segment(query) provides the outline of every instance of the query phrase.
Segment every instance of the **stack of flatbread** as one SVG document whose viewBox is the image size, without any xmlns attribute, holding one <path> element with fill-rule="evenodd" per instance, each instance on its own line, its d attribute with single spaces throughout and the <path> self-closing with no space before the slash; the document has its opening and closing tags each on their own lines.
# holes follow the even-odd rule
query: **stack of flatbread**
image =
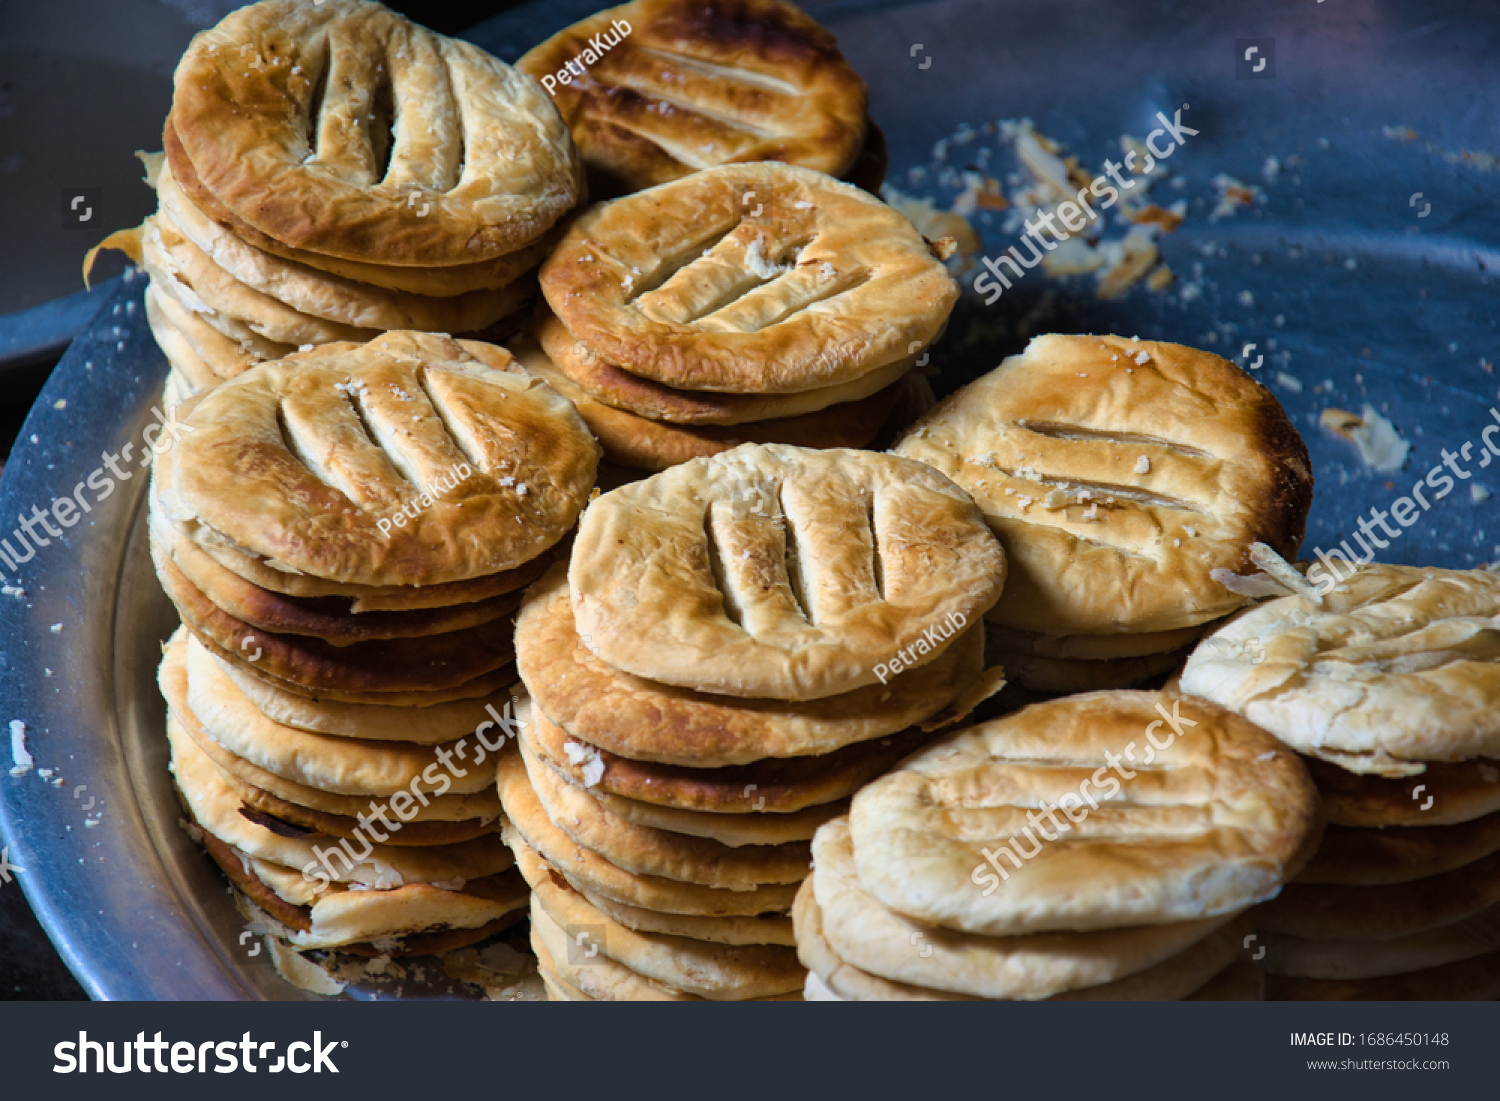
<svg viewBox="0 0 1500 1101">
<path fill-rule="evenodd" d="M 814 871 L 799 893 L 794 914 L 799 955 L 809 969 L 807 997 L 827 1000 L 1069 999 L 1100 1000 L 1255 999 L 1261 995 L 1248 907 L 1273 896 L 1310 856 L 1320 833 L 1316 791 L 1297 757 L 1248 721 L 1212 704 L 1163 693 L 1113 691 L 1042 703 L 943 738 L 856 794 L 849 814 L 821 826 L 813 841 Z"/>
<path fill-rule="evenodd" d="M 195 38 L 176 69 L 172 108 L 164 129 L 165 153 L 144 157 L 160 206 L 143 226 L 114 235 L 105 245 L 124 249 L 150 273 L 146 316 L 172 367 L 166 397 L 173 404 L 253 365 L 331 341 L 367 341 L 383 331 L 413 329 L 501 339 L 523 323 L 536 292 L 532 272 L 555 239 L 552 227 L 582 198 L 582 166 L 566 125 L 538 83 L 467 43 L 437 35 L 368 0 L 265 0 L 239 10 Z"/>
<path fill-rule="evenodd" d="M 980 618 L 1002 589 L 1004 557 L 966 493 L 921 464 L 864 452 L 747 445 L 711 459 L 698 459 L 599 497 L 584 514 L 568 571 L 556 568 L 528 593 L 517 626 L 517 661 L 533 705 L 517 751 L 501 758 L 499 785 L 520 867 L 533 888 L 533 941 L 544 977 L 557 998 L 739 1000 L 800 995 L 803 979 L 787 914 L 808 867 L 813 831 L 846 808 L 849 795 L 931 738 L 930 731 L 984 691 Z"/>
<path fill-rule="evenodd" d="M 889 425 L 904 425 L 931 401 L 925 380 L 912 372 L 921 350 L 938 336 L 957 298 L 959 288 L 927 242 L 905 217 L 865 192 L 811 169 L 767 162 L 716 167 L 592 208 L 575 220 L 540 272 L 544 305 L 536 321 L 536 346 L 516 349 L 523 363 L 572 399 L 602 444 L 609 462 L 634 471 L 659 471 L 692 458 L 713 455 L 747 442 L 826 448 L 871 446 Z"/>
<path fill-rule="evenodd" d="M 294 946 L 412 955 L 472 942 L 521 917 L 529 894 L 502 839 L 493 759 L 514 729 L 513 618 L 524 586 L 545 570 L 591 492 L 599 450 L 572 407 L 546 385 L 514 369 L 504 349 L 422 333 L 392 332 L 364 345 L 332 344 L 251 370 L 190 401 L 176 445 L 156 455 L 150 495 L 150 543 L 158 577 L 184 620 L 161 664 L 174 771 L 192 823 L 238 890 L 242 908 Z"/>
<path fill-rule="evenodd" d="M 868 89 L 841 54 L 833 35 L 799 8 L 782 0 L 636 0 L 598 13 L 563 30 L 522 57 L 516 67 L 540 81 L 567 120 L 587 170 L 590 193 L 601 199 L 640 190 L 722 163 L 775 160 L 813 168 L 877 194 L 887 166 L 886 145 L 880 129 L 867 118 Z"/>
<path fill-rule="evenodd" d="M 1201 642 L 1182 673 L 1182 689 L 1232 707 L 1308 757 L 1330 824 L 1321 850 L 1282 896 L 1257 912 L 1271 997 L 1320 1000 L 1493 999 L 1500 997 L 1500 701 L 1500 576 L 1490 572 L 1372 564 L 1361 568 L 1317 602 L 1296 595 L 1251 610 Z"/>
<path fill-rule="evenodd" d="M 1260 564 L 1294 575 L 1281 559 L 1295 557 L 1311 503 L 1313 478 L 1305 445 L 1271 392 L 1221 357 L 1179 345 L 1109 336 L 1046 335 L 1034 338 L 1023 352 L 944 401 L 905 433 L 895 453 L 930 463 L 971 492 L 1006 549 L 1012 573 L 1001 600 L 989 614 L 991 648 L 1013 684 L 1046 695 L 1135 686 L 1176 669 L 1208 625 L 1240 607 L 1268 578 L 1252 571 Z"/>
</svg>

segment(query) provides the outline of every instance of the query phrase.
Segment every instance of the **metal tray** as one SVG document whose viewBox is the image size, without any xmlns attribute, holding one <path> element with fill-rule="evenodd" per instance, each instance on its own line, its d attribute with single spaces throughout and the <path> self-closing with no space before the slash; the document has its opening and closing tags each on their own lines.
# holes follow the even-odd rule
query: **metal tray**
<svg viewBox="0 0 1500 1101">
<path fill-rule="evenodd" d="M 1138 288 L 1115 302 L 1098 301 L 1089 282 L 1060 283 L 1033 272 L 991 308 L 967 296 L 933 355 L 947 390 L 995 364 L 1037 331 L 1115 331 L 1206 346 L 1234 356 L 1253 339 L 1273 355 L 1260 370 L 1309 440 L 1319 484 L 1307 547 L 1336 545 L 1372 505 L 1387 505 L 1429 469 L 1494 423 L 1500 354 L 1493 272 L 1500 270 L 1500 213 L 1490 199 L 1500 178 L 1485 155 L 1500 151 L 1500 73 L 1493 64 L 1495 10 L 1486 3 L 1283 4 L 947 2 L 810 4 L 872 87 L 872 113 L 890 135 L 892 183 L 948 206 L 957 188 L 940 182 L 942 164 L 961 170 L 992 144 L 981 124 L 1024 115 L 1095 167 L 1126 132 L 1143 136 L 1154 113 L 1192 105 L 1184 117 L 1201 133 L 1171 159 L 1192 215 L 1161 247 L 1169 265 L 1204 288 L 1195 301 Z M 37 769 L 18 778 L 0 771 L 0 830 L 19 881 L 72 971 L 95 998 L 306 998 L 283 984 L 243 931 L 220 876 L 177 827 L 153 668 L 174 618 L 147 562 L 141 509 L 146 477 L 137 452 L 116 492 L 19 570 L 25 596 L 0 595 L 0 721 L 24 720 Z M 66 355 L 32 412 L 0 487 L 0 516 L 13 517 L 65 494 L 148 426 L 166 367 L 141 318 L 142 278 L 124 281 Z M 1494 466 L 1478 470 L 1382 554 L 1388 560 L 1468 567 L 1500 556 L 1500 500 L 1479 500 L 1500 481 Z M 1366 402 L 1385 413 L 1413 447 L 1401 473 L 1375 472 L 1316 423 L 1328 405 L 1359 411 Z M 474 28 L 469 37 L 508 59 L 591 5 L 529 5 Z M 1267 202 L 1213 224 L 1211 178 L 1220 171 L 1264 187 Z M 1236 78 L 1237 39 L 1275 39 L 1275 77 Z M 936 162 L 933 145 L 966 125 L 981 132 Z M 1015 239 L 979 216 L 986 254 L 996 255 Z M 1268 156 L 1301 161 L 1271 186 L 1259 175 Z M 1385 127 L 1411 128 L 1414 140 L 1389 139 Z M 1010 154 L 995 148 L 989 169 L 1008 166 Z"/>
</svg>

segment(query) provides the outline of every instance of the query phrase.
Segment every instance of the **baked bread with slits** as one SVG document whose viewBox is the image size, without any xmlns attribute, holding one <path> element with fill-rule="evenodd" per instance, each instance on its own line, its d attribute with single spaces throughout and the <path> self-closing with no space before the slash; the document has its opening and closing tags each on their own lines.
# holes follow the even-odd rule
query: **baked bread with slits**
<svg viewBox="0 0 1500 1101">
<path fill-rule="evenodd" d="M 566 125 L 539 84 L 472 45 L 433 33 L 368 0 L 264 0 L 230 14 L 215 27 L 197 35 L 177 66 L 166 147 L 174 176 L 210 217 L 215 212 L 193 192 L 200 188 L 235 220 L 292 249 L 354 261 L 391 266 L 440 267 L 488 261 L 525 247 L 548 230 L 581 197 L 582 167 Z"/>
<path fill-rule="evenodd" d="M 640 677 L 717 694 L 805 701 L 835 695 L 883 680 L 899 654 L 911 669 L 936 659 L 965 627 L 974 625 L 999 595 L 1005 576 L 1005 557 L 967 494 L 928 466 L 891 456 L 844 450 L 812 451 L 776 445 L 746 445 L 715 457 L 693 461 L 598 497 L 584 513 L 574 547 L 568 578 L 578 633 L 604 662 Z"/>
<path fill-rule="evenodd" d="M 516 644 L 519 671 L 544 719 L 607 751 L 640 762 L 655 762 L 702 771 L 771 759 L 823 757 L 847 746 L 889 737 L 940 716 L 981 676 L 984 647 L 978 627 L 960 634 L 934 661 L 849 694 L 798 703 L 767 699 L 728 698 L 670 686 L 622 672 L 594 656 L 576 630 L 564 564 L 558 564 L 528 591 L 517 624 Z"/>
<path fill-rule="evenodd" d="M 636 191 L 723 163 L 769 160 L 787 161 L 840 177 L 853 169 L 865 139 L 868 94 L 863 80 L 843 58 L 832 35 L 794 5 L 776 0 L 719 0 L 711 5 L 691 0 L 639 0 L 600 12 L 558 33 L 523 56 L 516 67 L 542 82 L 571 128 L 594 187 L 603 195 Z M 596 36 L 614 39 L 619 23 L 631 29 L 594 59 L 588 57 Z M 584 71 L 570 70 L 565 84 L 556 77 L 575 58 Z"/>
<path fill-rule="evenodd" d="M 815 171 L 773 162 L 715 167 L 590 209 L 576 219 L 540 271 L 541 289 L 552 311 L 578 340 L 623 371 L 680 389 L 741 393 L 796 393 L 846 383 L 911 355 L 938 336 L 958 296 L 957 284 L 908 219 L 869 194 Z"/>
<path fill-rule="evenodd" d="M 1369 564 L 1324 595 L 1320 606 L 1301 596 L 1286 596 L 1251 610 L 1203 640 L 1190 657 L 1182 675 L 1182 689 L 1237 710 L 1299 752 L 1324 758 L 1355 772 L 1394 776 L 1421 774 L 1427 763 L 1500 757 L 1500 576 L 1489 571 Z"/>
<path fill-rule="evenodd" d="M 675 389 L 626 372 L 608 363 L 580 341 L 542 303 L 534 326 L 537 340 L 547 359 L 589 398 L 636 416 L 688 426 L 744 425 L 747 431 L 755 431 L 754 422 L 790 418 L 842 406 L 846 416 L 850 406 L 896 383 L 910 372 L 919 356 L 914 354 L 848 383 L 791 394 L 739 394 Z"/>
<path fill-rule="evenodd" d="M 800 988 L 804 974 L 791 947 L 764 944 L 732 945 L 676 935 L 665 935 L 638 931 L 617 922 L 596 907 L 527 846 L 517 848 L 517 864 L 534 892 L 535 904 L 558 925 L 569 930 L 591 929 L 595 935 L 595 951 L 639 973 L 677 990 L 713 1000 L 739 1000 L 789 992 Z"/>
<path fill-rule="evenodd" d="M 555 545 L 571 526 L 593 484 L 599 448 L 571 405 L 547 385 L 509 368 L 512 360 L 504 349 L 424 333 L 392 332 L 361 346 L 335 344 L 250 371 L 204 395 L 183 418 L 190 431 L 172 448 L 171 481 L 159 490 L 166 517 L 189 534 L 225 543 L 289 570 L 344 584 L 421 586 L 455 582 L 519 567 Z"/>
<path fill-rule="evenodd" d="M 1031 340 L 1025 351 L 941 403 L 905 433 L 895 452 L 934 465 L 972 494 L 1008 552 L 1012 575 L 990 618 L 1008 628 L 1053 634 L 1130 634 L 1173 631 L 1219 618 L 1245 601 L 1213 577 L 1213 570 L 1250 571 L 1249 546 L 1259 540 L 1290 561 L 1301 543 L 1314 481 L 1306 447 L 1272 393 L 1221 357 L 1179 345 L 1106 336 L 1044 335 Z"/>
<path fill-rule="evenodd" d="M 1123 980 L 1183 955 L 1208 936 L 1234 921 L 1233 915 L 1195 916 L 1171 923 L 1006 936 L 979 935 L 916 921 L 881 904 L 855 867 L 860 850 L 847 818 L 839 818 L 821 827 L 813 842 L 812 894 L 821 916 L 822 932 L 837 957 L 865 971 L 900 983 L 986 998 L 1034 1000 Z M 979 894 L 971 884 L 965 890 Z"/>
<path fill-rule="evenodd" d="M 1091 693 L 1040 704 L 939 740 L 857 794 L 851 805 L 850 825 L 860 884 L 883 905 L 912 919 L 977 934 L 1006 935 L 1053 930 L 1089 930 L 1178 922 L 1236 912 L 1274 896 L 1308 861 L 1323 829 L 1316 789 L 1297 757 L 1264 731 L 1234 713 L 1202 700 L 1160 693 L 1119 691 Z"/>
<path fill-rule="evenodd" d="M 918 377 L 910 374 L 864 398 L 802 414 L 733 425 L 687 425 L 654 420 L 599 402 L 554 365 L 528 337 L 515 346 L 515 357 L 528 372 L 544 381 L 572 402 L 602 447 L 606 461 L 636 470 L 658 472 L 695 458 L 708 458 L 747 443 L 773 443 L 796 447 L 869 449 L 913 398 L 912 387 Z M 901 426 L 915 418 L 907 416 Z"/>
</svg>

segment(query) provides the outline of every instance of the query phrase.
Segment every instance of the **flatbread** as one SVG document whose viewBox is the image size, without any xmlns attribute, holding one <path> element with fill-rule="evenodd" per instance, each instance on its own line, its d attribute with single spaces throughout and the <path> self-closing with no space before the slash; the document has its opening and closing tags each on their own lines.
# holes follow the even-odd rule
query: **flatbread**
<svg viewBox="0 0 1500 1101">
<path fill-rule="evenodd" d="M 192 820 L 210 834 L 253 857 L 304 871 L 309 877 L 386 889 L 410 883 L 440 883 L 476 879 L 506 871 L 514 865 L 513 855 L 500 838 L 491 836 L 446 846 L 399 847 L 366 840 L 346 847 L 326 838 L 296 838 L 281 836 L 239 814 L 240 801 L 213 764 L 169 714 L 167 731 L 172 753 L 172 771 Z"/>
<path fill-rule="evenodd" d="M 586 791 L 565 781 L 552 767 L 531 753 L 523 736 L 519 744 L 533 788 L 550 822 L 580 846 L 586 847 L 615 866 L 636 875 L 657 877 L 722 889 L 748 892 L 768 884 L 795 884 L 805 877 L 809 864 L 809 846 L 805 843 L 733 847 L 708 839 L 637 825 L 608 814 Z"/>
<path fill-rule="evenodd" d="M 234 547 L 331 582 L 372 586 L 444 584 L 513 569 L 551 549 L 570 529 L 592 486 L 599 450 L 574 408 L 548 386 L 507 368 L 511 357 L 502 349 L 432 334 L 394 331 L 358 347 L 334 345 L 246 373 L 206 394 L 182 418 L 187 433 L 176 443 L 160 496 L 168 518 L 191 538 L 203 526 Z"/>
<path fill-rule="evenodd" d="M 518 750 L 507 750 L 499 759 L 498 786 L 508 822 L 503 836 L 518 835 L 576 887 L 590 896 L 605 896 L 642 909 L 699 916 L 752 916 L 764 913 L 783 913 L 790 908 L 796 887 L 777 883 L 749 891 L 734 891 L 627 872 L 575 842 L 550 822 L 534 792 Z"/>
<path fill-rule="evenodd" d="M 915 727 L 890 737 L 859 743 L 823 756 L 763 760 L 745 765 L 703 769 L 640 762 L 618 756 L 569 735 L 535 708 L 525 735 L 530 746 L 574 783 L 594 791 L 669 808 L 718 814 L 791 814 L 843 800 L 911 753 L 935 737 Z"/>
<path fill-rule="evenodd" d="M 990 618 L 1014 629 L 1067 635 L 1171 632 L 1207 622 L 1235 610 L 1247 599 L 1218 581 L 1214 571 L 1249 571 L 1251 544 L 1263 542 L 1285 558 L 1294 558 L 1311 504 L 1313 477 L 1307 449 L 1274 395 L 1231 361 L 1181 345 L 1120 337 L 1049 334 L 1033 338 L 1024 351 L 947 399 L 905 433 L 896 453 L 931 464 L 970 492 L 1007 550 L 1014 573 Z"/>
<path fill-rule="evenodd" d="M 536 904 L 564 930 L 587 930 L 592 934 L 588 942 L 604 955 L 642 975 L 677 990 L 712 1000 L 743 1000 L 800 990 L 805 975 L 793 949 L 770 945 L 727 945 L 684 937 L 639 932 L 617 922 L 592 905 L 530 850 L 518 850 L 518 861 L 531 886 Z"/>
<path fill-rule="evenodd" d="M 538 274 L 543 296 L 568 330 L 612 365 L 671 387 L 732 393 L 794 393 L 842 384 L 913 353 L 936 338 L 958 297 L 958 285 L 908 219 L 868 193 L 809 169 L 767 161 L 716 166 L 588 210 L 573 222 Z"/>
<path fill-rule="evenodd" d="M 1098 692 L 1042 703 L 943 738 L 856 794 L 849 815 L 861 886 L 886 907 L 910 918 L 974 934 L 1002 935 L 1171 923 L 1236 912 L 1272 897 L 1306 864 L 1321 837 L 1322 823 L 1316 789 L 1299 759 L 1259 727 L 1208 701 L 1148 692 Z"/>
<path fill-rule="evenodd" d="M 545 715 L 584 741 L 633 760 L 705 769 L 742 765 L 767 758 L 816 756 L 895 734 L 938 716 L 981 676 L 984 638 L 977 626 L 959 634 L 933 661 L 852 692 L 803 702 L 733 698 L 669 686 L 618 670 L 594 655 L 577 633 L 564 565 L 559 564 L 528 591 L 517 625 L 518 667 L 533 699 Z"/>
<path fill-rule="evenodd" d="M 838 957 L 874 975 L 915 986 L 991 998 L 1037 1000 L 1126 978 L 1178 955 L 1231 921 L 1234 915 L 1226 914 L 1172 924 L 1105 929 L 1080 933 L 1041 933 L 1010 937 L 978 936 L 914 922 L 886 909 L 866 891 L 856 871 L 847 820 L 838 819 L 821 828 L 814 842 L 813 888 L 825 936 Z"/>
<path fill-rule="evenodd" d="M 688 0 L 636 0 L 595 14 L 557 33 L 522 57 L 516 66 L 545 84 L 569 124 L 587 168 L 591 193 L 603 197 L 637 191 L 719 163 L 786 160 L 837 176 L 853 169 L 865 136 L 867 91 L 861 78 L 842 56 L 832 35 L 797 7 L 779 0 L 742 0 L 707 11 Z M 599 54 L 574 70 L 567 63 Z"/>
<path fill-rule="evenodd" d="M 436 267 L 486 260 L 515 251 L 537 238 L 573 206 L 582 194 L 581 164 L 565 125 L 540 85 L 477 47 L 418 27 L 383 6 L 361 0 L 330 0 L 311 6 L 289 0 L 265 0 L 232 13 L 213 28 L 197 35 L 176 68 L 171 122 L 181 149 L 167 148 L 174 171 L 186 159 L 203 187 L 242 221 L 293 248 L 359 261 L 401 266 Z M 318 135 L 310 157 L 308 132 Z"/>
<path fill-rule="evenodd" d="M 1486 571 L 1369 564 L 1323 595 L 1320 605 L 1300 596 L 1285 597 L 1255 608 L 1207 637 L 1190 658 L 1182 678 L 1183 690 L 1235 709 L 1302 753 L 1326 758 L 1352 771 L 1393 777 L 1421 772 L 1423 762 L 1456 762 L 1500 753 L 1500 587 L 1500 576 Z M 1253 638 L 1264 650 L 1259 660 L 1244 645 Z"/>
<path fill-rule="evenodd" d="M 581 519 L 568 575 L 576 627 L 591 651 L 616 668 L 663 683 L 737 697 L 810 700 L 850 691 L 935 659 L 997 600 L 1005 579 L 1005 558 L 966 493 L 922 464 L 866 452 L 746 445 L 709 459 L 695 460 L 596 498 Z"/>
</svg>

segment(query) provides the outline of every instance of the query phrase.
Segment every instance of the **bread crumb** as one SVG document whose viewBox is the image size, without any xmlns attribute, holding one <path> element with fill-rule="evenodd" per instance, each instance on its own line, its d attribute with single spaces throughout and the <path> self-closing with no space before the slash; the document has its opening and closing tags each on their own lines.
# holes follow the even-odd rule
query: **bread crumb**
<svg viewBox="0 0 1500 1101">
<path fill-rule="evenodd" d="M 33 768 L 34 761 L 26 746 L 26 724 L 20 720 L 14 719 L 9 721 L 13 767 L 9 770 L 12 777 L 22 777 Z"/>
<path fill-rule="evenodd" d="M 1377 471 L 1392 472 L 1401 469 L 1405 462 L 1411 445 L 1399 435 L 1393 424 L 1367 403 L 1359 415 L 1336 408 L 1325 409 L 1319 418 L 1322 427 L 1355 444 L 1364 463 Z"/>
<path fill-rule="evenodd" d="M 1133 469 L 1136 474 L 1143 475 L 1150 472 L 1150 461 L 1147 456 L 1143 455 L 1137 458 Z"/>
</svg>

